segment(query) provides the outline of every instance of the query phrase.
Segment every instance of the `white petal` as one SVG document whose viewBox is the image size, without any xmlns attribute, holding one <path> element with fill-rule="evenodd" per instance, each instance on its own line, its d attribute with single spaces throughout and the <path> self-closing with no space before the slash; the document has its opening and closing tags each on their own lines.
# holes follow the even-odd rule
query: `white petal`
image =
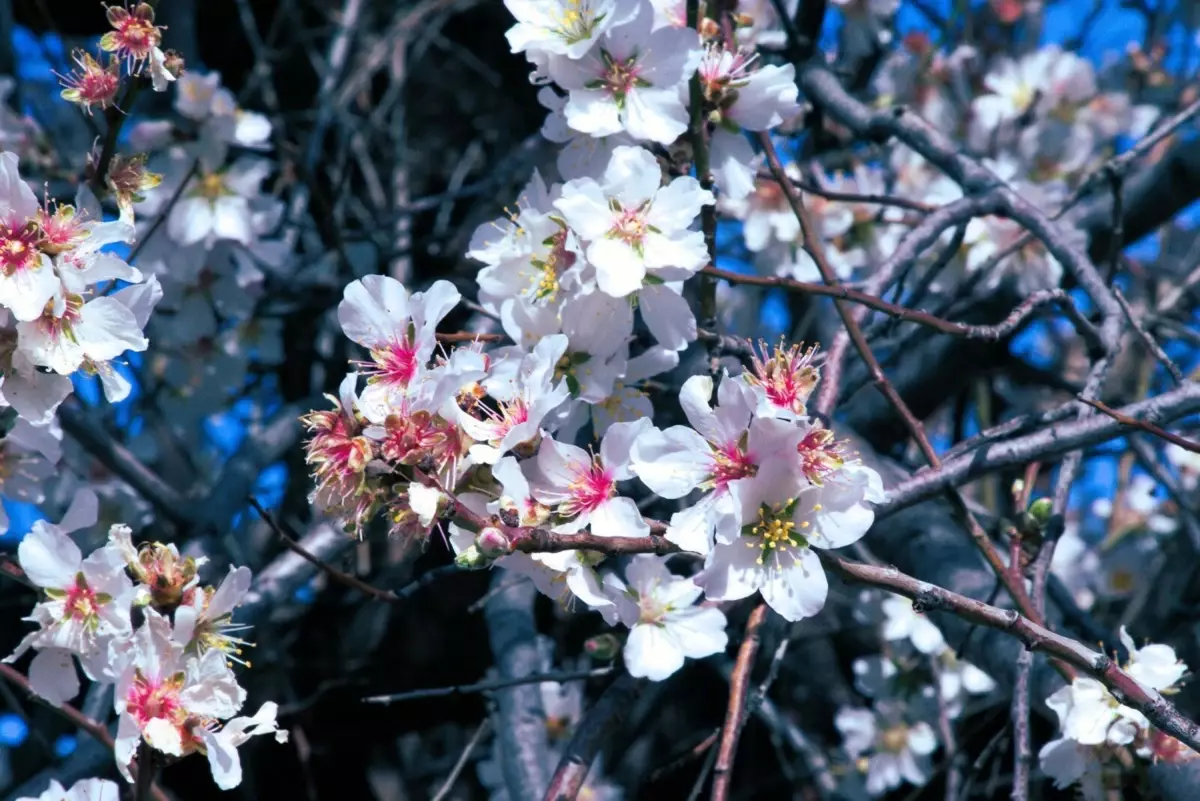
<svg viewBox="0 0 1200 801">
<path fill-rule="evenodd" d="M 643 147 L 622 146 L 614 149 L 604 176 L 606 189 L 609 194 L 616 197 L 625 209 L 636 208 L 648 200 L 655 197 L 661 183 L 661 169 L 654 155 Z"/>
<path fill-rule="evenodd" d="M 38 520 L 29 534 L 24 537 L 18 547 L 18 561 L 29 579 L 40 587 L 63 589 L 73 585 L 81 566 L 82 557 L 78 546 L 58 527 Z"/>
<path fill-rule="evenodd" d="M 645 536 L 649 534 L 649 525 L 642 516 L 635 502 L 630 498 L 618 496 L 604 502 L 591 512 L 590 517 L 591 532 L 597 536 Z"/>
<path fill-rule="evenodd" d="M 754 594 L 762 585 L 766 577 L 763 567 L 755 563 L 759 552 L 757 548 L 748 548 L 743 540 L 727 544 L 718 542 L 709 553 L 704 570 L 693 579 L 703 588 L 707 599 L 722 601 L 738 600 Z"/>
<path fill-rule="evenodd" d="M 49 648 L 38 652 L 30 664 L 28 676 L 31 690 L 54 706 L 59 706 L 73 699 L 79 693 L 80 685 L 73 656 L 69 651 Z"/>
<path fill-rule="evenodd" d="M 215 782 L 221 790 L 229 790 L 239 785 L 242 780 L 242 769 L 238 752 L 236 747 L 230 743 L 228 738 L 223 736 L 221 732 L 212 732 L 203 728 L 201 735 L 206 748 L 209 765 Z"/>
<path fill-rule="evenodd" d="M 613 297 L 625 297 L 641 288 L 646 274 L 646 263 L 628 244 L 614 239 L 602 238 L 594 241 L 587 249 L 587 259 L 595 267 L 598 285 L 601 291 Z"/>
<path fill-rule="evenodd" d="M 640 312 L 643 320 L 658 343 L 664 347 L 677 351 L 684 349 L 697 338 L 697 323 L 689 305 L 682 296 L 665 285 L 643 286 L 638 295 Z"/>
<path fill-rule="evenodd" d="M 828 591 L 827 579 L 818 557 L 807 547 L 798 552 L 798 562 L 793 563 L 791 557 L 776 555 L 778 568 L 769 573 L 761 589 L 764 600 L 782 617 L 792 622 L 816 615 L 824 606 Z"/>
<path fill-rule="evenodd" d="M 717 608 L 692 607 L 672 614 L 669 619 L 668 629 L 678 642 L 683 654 L 689 658 L 697 659 L 724 652 L 728 642 L 726 630 L 727 621 L 725 615 Z"/>
<path fill-rule="evenodd" d="M 684 497 L 707 479 L 711 471 L 711 448 L 703 437 L 692 429 L 685 426 L 674 426 L 663 431 L 655 429 L 646 431 L 633 442 L 631 457 L 635 472 L 639 479 L 657 495 L 664 498 L 672 499 Z"/>
<path fill-rule="evenodd" d="M 684 655 L 675 640 L 667 635 L 663 627 L 653 624 L 641 624 L 633 626 L 626 643 L 624 653 L 625 664 L 630 674 L 636 677 L 644 677 L 656 681 L 664 680 L 682 667 L 684 662 Z"/>
<path fill-rule="evenodd" d="M 630 422 L 616 423 L 609 427 L 602 441 L 600 453 L 602 463 L 616 480 L 627 480 L 633 477 L 633 473 L 629 469 L 632 448 L 639 438 L 653 430 L 653 425 L 647 417 Z"/>
<path fill-rule="evenodd" d="M 937 748 L 937 739 L 933 730 L 928 723 L 920 722 L 908 729 L 908 747 L 915 753 L 921 755 L 931 755 Z"/>
</svg>

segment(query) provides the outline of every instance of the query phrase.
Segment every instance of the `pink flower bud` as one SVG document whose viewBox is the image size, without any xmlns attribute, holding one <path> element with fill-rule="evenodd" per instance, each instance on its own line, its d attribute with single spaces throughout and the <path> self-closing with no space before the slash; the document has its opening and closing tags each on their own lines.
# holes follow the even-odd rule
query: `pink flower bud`
<svg viewBox="0 0 1200 801">
<path fill-rule="evenodd" d="M 476 538 L 476 544 L 480 552 L 489 558 L 493 558 L 505 555 L 511 552 L 512 546 L 508 537 L 498 528 L 489 526 L 484 528 Z"/>
</svg>

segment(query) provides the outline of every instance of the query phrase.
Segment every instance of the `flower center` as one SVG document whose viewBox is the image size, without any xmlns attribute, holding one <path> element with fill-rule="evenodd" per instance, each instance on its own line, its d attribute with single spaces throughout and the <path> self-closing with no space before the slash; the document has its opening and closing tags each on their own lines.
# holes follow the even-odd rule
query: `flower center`
<svg viewBox="0 0 1200 801">
<path fill-rule="evenodd" d="M 41 265 L 38 250 L 42 237 L 41 227 L 35 222 L 31 220 L 18 227 L 8 224 L 0 224 L 0 268 L 6 276 L 10 277 L 19 272 L 38 269 Z"/>
<path fill-rule="evenodd" d="M 815 485 L 821 486 L 828 477 L 843 467 L 846 461 L 842 450 L 842 443 L 835 441 L 833 431 L 815 423 L 796 448 L 801 458 L 803 474 Z"/>
<path fill-rule="evenodd" d="M 650 87 L 654 85 L 639 75 L 642 67 L 639 61 L 640 55 L 636 52 L 623 60 L 619 60 L 602 47 L 600 51 L 603 70 L 596 78 L 584 84 L 587 89 L 602 90 L 612 97 L 619 110 L 623 111 L 626 97 L 633 89 Z"/>
<path fill-rule="evenodd" d="M 604 18 L 605 14 L 596 14 L 589 0 L 567 0 L 565 7 L 557 15 L 554 21 L 556 26 L 552 32 L 563 39 L 568 45 L 583 41 L 590 38 L 595 28 Z"/>
<path fill-rule="evenodd" d="M 742 536 L 753 540 L 746 543 L 746 547 L 759 549 L 760 553 L 756 560 L 757 565 L 764 565 L 769 556 L 790 555 L 795 563 L 799 563 L 799 557 L 796 552 L 808 547 L 808 540 L 796 531 L 796 524 L 792 518 L 796 500 L 789 498 L 786 502 L 773 509 L 764 503 L 760 508 L 758 521 L 743 527 Z M 807 520 L 800 523 L 800 529 L 807 529 L 811 526 Z"/>
<path fill-rule="evenodd" d="M 617 493 L 615 483 L 610 473 L 601 463 L 598 457 L 594 457 L 589 465 L 576 467 L 575 473 L 576 477 L 567 487 L 571 498 L 560 506 L 560 513 L 567 517 L 572 517 L 592 511 Z"/>
<path fill-rule="evenodd" d="M 752 365 L 748 380 L 753 384 L 761 387 L 772 405 L 799 415 L 806 414 L 806 404 L 820 377 L 819 369 L 814 364 L 817 350 L 815 346 L 804 349 L 802 345 L 794 345 L 787 349 L 777 346 L 768 358 L 765 343 L 761 343 L 758 350 L 752 358 Z"/>
<path fill-rule="evenodd" d="M 65 307 L 61 316 L 53 316 L 53 300 L 48 301 L 41 317 L 38 318 L 37 325 L 50 339 L 57 340 L 64 336 L 73 338 L 72 328 L 82 319 L 81 311 L 83 304 L 82 297 L 69 293 L 65 298 Z"/>
<path fill-rule="evenodd" d="M 379 449 L 386 460 L 415 467 L 427 472 L 433 471 L 440 472 L 460 455 L 462 439 L 456 427 L 439 416 L 425 411 L 401 412 L 389 415 L 385 422 L 386 433 Z"/>
<path fill-rule="evenodd" d="M 233 194 L 226 186 L 223 175 L 218 171 L 205 174 L 198 179 L 190 194 L 195 197 L 203 197 L 211 202 L 223 197 Z"/>
<path fill-rule="evenodd" d="M 712 459 L 711 476 L 708 483 L 715 489 L 720 490 L 726 488 L 730 482 L 756 475 L 759 467 L 754 463 L 752 456 L 744 451 L 736 442 L 713 450 Z"/>
<path fill-rule="evenodd" d="M 181 725 L 187 716 L 180 700 L 180 694 L 185 678 L 182 673 L 178 673 L 164 680 L 156 681 L 147 677 L 138 669 L 128 692 L 126 703 L 128 712 L 133 716 L 140 726 L 144 726 L 153 719 L 164 719 L 176 725 Z"/>
<path fill-rule="evenodd" d="M 64 618 L 69 619 L 74 618 L 86 622 L 94 619 L 105 599 L 97 595 L 93 589 L 89 587 L 83 574 L 78 572 L 74 585 L 68 589 L 64 601 Z"/>
<path fill-rule="evenodd" d="M 644 592 L 639 595 L 638 605 L 639 609 L 639 622 L 646 624 L 660 624 L 667 613 L 671 611 L 670 607 L 657 599 L 652 592 Z"/>
<path fill-rule="evenodd" d="M 52 255 L 57 255 L 72 249 L 88 236 L 83 226 L 81 215 L 77 215 L 73 206 L 63 205 L 57 207 L 52 215 L 47 209 L 39 210 L 37 219 L 42 231 L 41 250 Z"/>
<path fill-rule="evenodd" d="M 879 740 L 882 750 L 892 753 L 899 753 L 903 751 L 907 748 L 908 740 L 908 730 L 906 726 L 900 724 L 887 729 L 882 732 Z"/>
<path fill-rule="evenodd" d="M 406 337 L 398 341 L 393 341 L 372 349 L 370 354 L 374 364 L 363 364 L 364 370 L 370 383 L 381 382 L 393 387 L 406 388 L 416 375 L 419 366 L 416 347 Z"/>
</svg>

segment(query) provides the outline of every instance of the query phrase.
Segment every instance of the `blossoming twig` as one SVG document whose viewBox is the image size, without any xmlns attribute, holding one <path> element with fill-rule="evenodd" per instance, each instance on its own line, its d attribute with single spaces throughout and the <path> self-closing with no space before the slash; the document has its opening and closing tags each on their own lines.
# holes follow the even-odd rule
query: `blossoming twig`
<svg viewBox="0 0 1200 801">
<path fill-rule="evenodd" d="M 966 620 L 1009 633 L 1017 637 L 1032 651 L 1042 651 L 1100 681 L 1124 704 L 1138 710 L 1159 728 L 1200 752 L 1200 726 L 1187 718 L 1173 705 L 1157 692 L 1144 689 L 1108 656 L 1092 650 L 1085 645 L 1048 629 L 1013 610 L 999 608 L 906 575 L 893 568 L 872 566 L 851 561 L 826 552 L 820 552 L 822 563 L 847 579 L 886 589 L 909 598 L 924 612 L 939 610 L 948 611 Z"/>
<path fill-rule="evenodd" d="M 52 710 L 89 735 L 111 751 L 115 744 L 113 738 L 105 727 L 67 703 L 56 705 L 43 702 L 47 708 Z M 33 699 L 41 701 L 40 697 L 33 690 L 27 678 L 18 671 L 7 664 L 0 664 L 0 677 L 24 691 Z M 150 796 L 157 801 L 170 801 L 170 797 L 155 783 L 150 783 Z"/>
</svg>

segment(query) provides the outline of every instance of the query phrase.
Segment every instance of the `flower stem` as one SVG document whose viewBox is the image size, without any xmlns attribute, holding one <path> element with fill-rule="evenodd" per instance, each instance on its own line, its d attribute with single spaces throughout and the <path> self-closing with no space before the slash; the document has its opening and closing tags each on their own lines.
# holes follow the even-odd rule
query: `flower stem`
<svg viewBox="0 0 1200 801">
<path fill-rule="evenodd" d="M 152 797 L 152 790 L 158 770 L 157 762 L 152 748 L 143 740 L 139 745 L 136 760 L 137 770 L 134 797 L 134 801 L 149 801 Z"/>
</svg>

